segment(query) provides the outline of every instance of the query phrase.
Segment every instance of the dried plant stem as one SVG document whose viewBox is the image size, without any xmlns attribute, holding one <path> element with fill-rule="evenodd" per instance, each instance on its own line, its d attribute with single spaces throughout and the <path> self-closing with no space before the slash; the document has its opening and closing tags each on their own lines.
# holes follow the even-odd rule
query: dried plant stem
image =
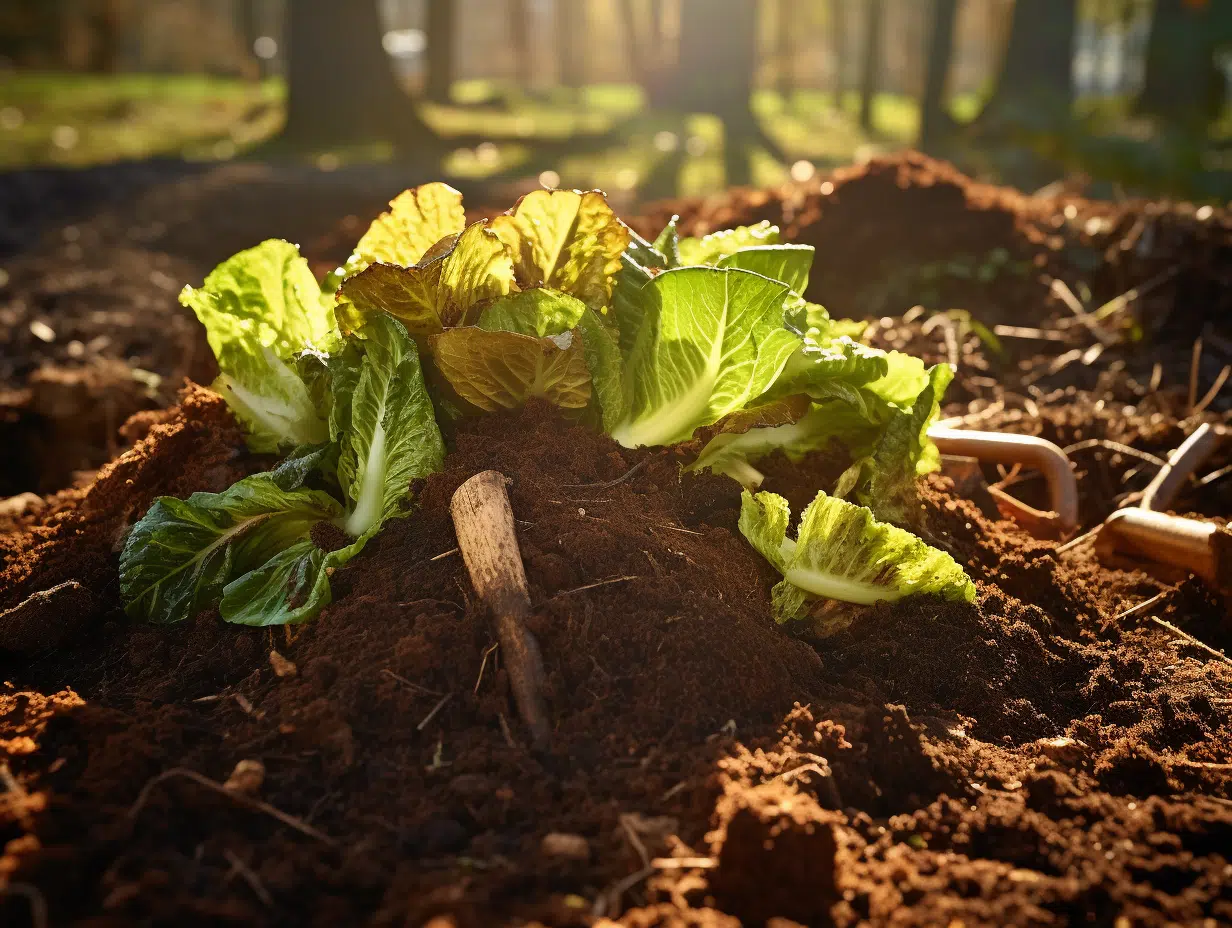
<svg viewBox="0 0 1232 928">
<path fill-rule="evenodd" d="M 175 778 L 187 779 L 250 810 L 261 812 L 300 833 L 330 846 L 337 845 L 334 840 L 300 819 L 290 815 L 265 802 L 226 788 L 221 784 L 190 768 L 176 767 L 157 775 L 146 783 L 128 812 L 128 817 L 135 820 L 148 801 L 154 789 L 161 784 Z"/>
</svg>

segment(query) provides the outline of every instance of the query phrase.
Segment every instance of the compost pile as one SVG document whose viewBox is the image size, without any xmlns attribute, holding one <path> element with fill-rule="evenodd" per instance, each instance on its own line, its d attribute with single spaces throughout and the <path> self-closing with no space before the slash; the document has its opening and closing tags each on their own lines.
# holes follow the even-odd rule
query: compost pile
<svg viewBox="0 0 1232 928">
<path fill-rule="evenodd" d="M 271 462 L 252 453 L 220 397 L 190 386 L 176 408 L 130 420 L 123 434 L 136 443 L 85 484 L 8 515 L 0 589 L 0 778 L 2 923 L 71 924 L 411 925 L 500 923 L 668 925 L 805 924 L 1220 924 L 1232 917 L 1232 665 L 1216 651 L 1232 644 L 1228 605 L 1198 580 L 1101 562 L 1087 542 L 1059 552 L 933 474 L 922 484 L 919 534 L 957 559 L 978 587 L 974 604 L 917 597 L 864 609 L 850 628 L 822 641 L 773 621 L 769 589 L 781 577 L 740 535 L 741 487 L 725 477 L 682 472 L 701 444 L 630 450 L 536 402 L 515 413 L 466 419 L 447 432 L 444 469 L 415 484 L 415 515 L 390 521 L 332 580 L 333 601 L 312 624 L 259 630 L 226 625 L 212 608 L 175 627 L 137 624 L 123 616 L 117 560 L 126 532 L 158 496 L 222 490 Z M 1074 449 L 1087 529 L 1146 485 L 1153 465 L 1201 422 L 1229 422 L 1232 391 L 1213 390 L 1232 355 L 1232 219 L 1187 206 L 1033 198 L 976 184 L 920 156 L 904 156 L 779 191 L 743 192 L 651 210 L 638 230 L 653 235 L 674 212 L 687 235 L 767 219 L 817 251 L 809 294 L 837 316 L 872 317 L 871 342 L 958 366 L 943 412 L 988 428 L 1037 433 Z M 547 700 L 555 726 L 547 753 L 529 751 L 487 616 L 471 590 L 448 510 L 454 489 L 489 467 L 506 474 L 547 672 Z M 766 484 L 798 511 L 842 469 L 827 454 L 760 462 Z M 1232 500 L 1226 447 L 1176 501 L 1176 511 L 1224 517 Z M 1092 310 L 1138 287 L 1123 308 L 1095 322 L 1071 310 L 1051 279 L 1087 282 L 1078 300 Z M 1018 498 L 1042 507 L 1043 487 L 1029 474 L 986 472 Z M 1162 592 L 1155 608 L 1118 619 L 1124 610 Z"/>
</svg>

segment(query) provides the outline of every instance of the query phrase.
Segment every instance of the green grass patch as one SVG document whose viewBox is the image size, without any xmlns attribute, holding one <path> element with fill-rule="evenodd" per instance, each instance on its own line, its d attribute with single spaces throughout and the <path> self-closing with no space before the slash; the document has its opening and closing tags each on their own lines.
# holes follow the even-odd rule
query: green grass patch
<svg viewBox="0 0 1232 928">
<path fill-rule="evenodd" d="M 192 158 L 228 159 L 275 133 L 282 122 L 283 88 L 277 80 L 259 83 L 198 75 L 166 75 L 138 74 L 107 76 L 54 73 L 15 73 L 0 82 L 0 168 L 48 164 L 77 166 L 162 155 L 180 155 Z"/>
</svg>

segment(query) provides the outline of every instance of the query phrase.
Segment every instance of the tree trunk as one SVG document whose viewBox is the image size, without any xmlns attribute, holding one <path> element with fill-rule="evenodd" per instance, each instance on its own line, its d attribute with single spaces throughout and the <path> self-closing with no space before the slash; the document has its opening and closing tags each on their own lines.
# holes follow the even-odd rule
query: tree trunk
<svg viewBox="0 0 1232 928">
<path fill-rule="evenodd" d="M 382 28 L 375 0 L 355 0 L 344 5 L 334 0 L 293 0 L 287 4 L 288 84 L 287 119 L 283 137 L 294 144 L 335 146 L 387 140 L 403 152 L 433 146 L 437 138 L 419 116 L 410 98 L 398 84 L 382 45 Z"/>
<path fill-rule="evenodd" d="M 958 0 L 934 0 L 932 22 L 932 29 L 926 66 L 925 84 L 921 102 L 921 124 L 919 148 L 925 151 L 931 151 L 945 132 L 950 122 L 946 106 L 947 96 L 947 85 L 954 47 L 954 32 L 957 15 Z"/>
<path fill-rule="evenodd" d="M 842 111 L 844 103 L 844 96 L 847 88 L 846 79 L 846 68 L 848 60 L 847 49 L 847 26 L 848 22 L 847 9 L 848 0 L 829 0 L 831 53 L 833 61 L 833 72 L 832 77 L 835 108 Z"/>
<path fill-rule="evenodd" d="M 1073 99 L 1072 72 L 1076 11 L 1076 0 L 1016 0 L 1011 21 L 1009 37 L 996 89 L 980 118 L 981 123 L 995 127 L 1023 127 L 1029 129 L 1055 131 L 1069 122 Z"/>
<path fill-rule="evenodd" d="M 584 46 L 587 34 L 588 6 L 586 0 L 556 0 L 556 40 L 559 71 L 559 83 L 566 88 L 577 89 L 583 86 L 585 80 L 582 56 L 579 52 Z"/>
<path fill-rule="evenodd" d="M 865 132 L 871 132 L 873 128 L 873 107 L 879 81 L 881 68 L 882 28 L 884 9 L 884 0 L 866 0 L 866 25 L 865 29 L 860 90 L 860 124 Z"/>
<path fill-rule="evenodd" d="M 436 102 L 448 102 L 454 77 L 455 61 L 455 0 L 427 0 L 426 32 L 427 36 L 427 72 L 425 88 L 426 99 Z"/>
<path fill-rule="evenodd" d="M 97 73 L 115 73 L 118 69 L 124 15 L 119 0 L 95 0 L 91 5 L 92 43 L 90 59 L 90 71 Z"/>
<path fill-rule="evenodd" d="M 1144 86 L 1136 104 L 1138 113 L 1154 117 L 1160 124 L 1191 134 L 1203 133 L 1208 125 L 1221 114 L 1226 94 L 1225 81 L 1213 59 L 1218 36 L 1212 20 L 1211 6 L 1178 0 L 1157 0 L 1153 16 L 1148 44 Z"/>
<path fill-rule="evenodd" d="M 789 100 L 796 90 L 795 69 L 795 31 L 798 26 L 791 9 L 792 0 L 778 0 L 777 6 L 776 61 L 776 88 L 780 96 L 785 100 Z"/>
<path fill-rule="evenodd" d="M 529 90 L 533 83 L 533 62 L 530 41 L 530 14 L 526 0 L 509 0 L 508 5 L 511 48 L 514 56 L 515 81 L 522 90 Z"/>
<path fill-rule="evenodd" d="M 752 121 L 751 106 L 755 61 L 758 3 L 754 0 L 682 0 L 679 62 L 675 76 L 674 103 L 679 109 L 711 113 L 719 116 L 725 121 Z"/>
</svg>

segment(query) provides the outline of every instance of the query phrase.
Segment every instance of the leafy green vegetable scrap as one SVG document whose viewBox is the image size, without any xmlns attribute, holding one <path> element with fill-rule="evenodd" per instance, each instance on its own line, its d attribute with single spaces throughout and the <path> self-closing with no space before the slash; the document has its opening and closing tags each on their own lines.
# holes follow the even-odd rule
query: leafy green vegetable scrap
<svg viewBox="0 0 1232 928">
<path fill-rule="evenodd" d="M 181 297 L 203 324 L 222 373 L 214 385 L 243 425 L 252 451 L 285 456 L 273 470 L 244 479 L 223 492 L 160 499 L 130 533 L 121 556 L 121 584 L 129 615 L 155 622 L 177 622 L 215 604 L 227 621 L 256 626 L 308 621 L 330 602 L 330 576 L 349 562 L 388 520 L 406 514 L 410 485 L 441 468 L 445 451 L 437 417 L 499 413 L 538 397 L 633 447 L 682 443 L 711 430 L 693 469 L 710 468 L 757 487 L 756 459 L 778 450 L 795 457 L 837 441 L 853 461 L 842 480 L 808 507 L 797 540 L 788 539 L 786 503 L 770 494 L 746 494 L 740 527 L 753 544 L 785 574 L 773 597 L 779 620 L 801 617 L 817 596 L 869 602 L 923 591 L 969 599 L 971 583 L 947 555 L 839 497 L 850 495 L 875 506 L 877 517 L 902 523 L 918 475 L 936 466 L 937 454 L 926 434 L 953 371 L 859 343 L 864 324 L 831 319 L 824 308 L 805 300 L 815 249 L 781 242 L 778 228 L 766 223 L 681 239 L 674 218 L 652 244 L 621 222 L 598 191 L 535 191 L 500 216 L 467 224 L 460 193 L 443 184 L 429 184 L 401 193 L 360 239 L 352 256 L 319 286 L 294 245 L 273 240 L 234 256 Z"/>
</svg>

